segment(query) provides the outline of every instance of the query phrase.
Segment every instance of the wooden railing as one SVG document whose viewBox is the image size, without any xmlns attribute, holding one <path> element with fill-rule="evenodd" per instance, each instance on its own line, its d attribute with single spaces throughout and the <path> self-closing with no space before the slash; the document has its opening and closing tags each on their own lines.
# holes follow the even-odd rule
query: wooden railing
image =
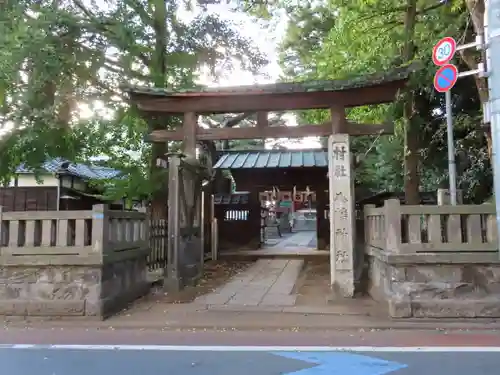
<svg viewBox="0 0 500 375">
<path fill-rule="evenodd" d="M 498 251 L 495 205 L 461 205 L 453 206 L 449 205 L 437 206 L 423 205 L 419 206 L 401 205 L 399 200 L 386 200 L 383 207 L 376 208 L 372 205 L 365 205 L 364 210 L 365 244 L 369 247 L 382 249 L 388 252 L 395 253 L 444 252 L 491 252 Z"/>
<path fill-rule="evenodd" d="M 52 256 L 57 263 L 56 256 L 75 256 L 82 259 L 87 258 L 91 262 L 109 257 L 118 256 L 127 250 L 148 248 L 148 237 L 147 218 L 145 213 L 129 211 L 109 211 L 105 205 L 95 205 L 91 211 L 37 211 L 15 212 L 2 212 L 0 206 L 0 262 L 5 263 L 20 263 L 23 256 L 30 256 L 32 262 L 45 261 L 47 256 Z"/>
</svg>

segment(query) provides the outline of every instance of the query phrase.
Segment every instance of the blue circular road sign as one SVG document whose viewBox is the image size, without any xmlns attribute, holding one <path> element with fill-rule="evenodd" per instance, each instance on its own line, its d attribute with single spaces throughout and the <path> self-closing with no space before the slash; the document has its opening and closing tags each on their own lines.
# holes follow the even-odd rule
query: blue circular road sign
<svg viewBox="0 0 500 375">
<path fill-rule="evenodd" d="M 434 77 L 434 85 L 435 89 L 439 92 L 445 92 L 451 89 L 455 84 L 457 80 L 458 76 L 458 69 L 453 64 L 447 64 L 438 69 Z"/>
</svg>

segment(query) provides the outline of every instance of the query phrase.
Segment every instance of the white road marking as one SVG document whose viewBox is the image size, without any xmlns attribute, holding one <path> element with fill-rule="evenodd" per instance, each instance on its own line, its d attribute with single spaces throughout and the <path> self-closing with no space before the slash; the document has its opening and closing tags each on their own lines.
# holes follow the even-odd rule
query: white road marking
<svg viewBox="0 0 500 375">
<path fill-rule="evenodd" d="M 399 353 L 404 352 L 408 353 L 421 352 L 425 352 L 429 353 L 438 352 L 500 352 L 500 347 L 490 346 L 474 346 L 470 347 L 462 346 L 430 346 L 408 347 L 358 346 L 333 347 L 327 346 L 183 346 L 161 345 L 49 345 L 27 344 L 17 344 L 9 345 L 1 344 L 0 349 L 40 349 L 63 350 L 82 350 L 95 351 L 118 350 L 141 351 L 205 351 L 228 352 L 290 352 L 292 351 L 299 352 L 386 352 Z"/>
</svg>

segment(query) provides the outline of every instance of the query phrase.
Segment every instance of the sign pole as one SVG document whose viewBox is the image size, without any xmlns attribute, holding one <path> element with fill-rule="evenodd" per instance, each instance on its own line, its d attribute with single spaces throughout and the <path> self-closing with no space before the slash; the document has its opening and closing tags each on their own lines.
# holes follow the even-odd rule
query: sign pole
<svg viewBox="0 0 500 375">
<path fill-rule="evenodd" d="M 479 74 L 480 76 L 484 76 L 484 64 L 478 63 L 477 69 L 459 73 L 456 67 L 449 63 L 452 59 L 457 50 L 472 48 L 480 50 L 484 48 L 484 43 L 482 35 L 478 35 L 475 42 L 459 46 L 457 46 L 456 41 L 450 37 L 446 37 L 442 39 L 434 46 L 432 56 L 433 63 L 440 67 L 436 73 L 434 79 L 434 86 L 437 91 L 445 93 L 445 106 L 447 129 L 448 161 L 449 173 L 449 186 L 450 200 L 452 205 L 457 205 L 457 176 L 455 154 L 451 97 L 450 89 L 455 85 L 458 78 Z M 488 9 L 488 0 L 485 0 L 486 9 Z M 500 167 L 500 161 L 493 163 Z M 496 187 L 500 190 L 500 181 Z M 485 28 L 488 23 L 485 18 Z M 499 222 L 499 234 L 500 232 L 500 220 Z M 500 199 L 498 202 L 500 208 Z M 500 172 L 498 179 L 500 180 Z"/>
<path fill-rule="evenodd" d="M 456 82 L 458 77 L 458 70 L 453 64 L 445 64 L 439 68 L 435 75 L 434 82 L 434 86 L 437 91 L 445 93 L 445 110 L 447 129 L 448 168 L 449 178 L 449 192 L 451 205 L 457 205 L 457 177 L 455 155 L 454 137 L 453 130 L 453 124 L 451 94 L 450 90 Z M 453 54 L 455 50 L 451 50 Z"/>
<path fill-rule="evenodd" d="M 448 168 L 449 176 L 449 187 L 450 201 L 451 205 L 457 205 L 457 178 L 454 141 L 451 96 L 450 90 L 455 84 L 458 78 L 458 71 L 456 67 L 448 62 L 453 58 L 457 48 L 456 41 L 450 37 L 445 37 L 436 44 L 433 49 L 432 57 L 434 64 L 440 67 L 436 73 L 434 79 L 434 86 L 437 91 L 445 93 L 445 109 L 447 129 Z"/>
<path fill-rule="evenodd" d="M 456 168 L 455 151 L 453 129 L 452 107 L 451 100 L 451 93 L 449 89 L 445 93 L 445 103 L 446 113 L 447 133 L 448 155 L 449 181 L 449 185 L 451 205 L 457 205 L 457 175 Z"/>
</svg>

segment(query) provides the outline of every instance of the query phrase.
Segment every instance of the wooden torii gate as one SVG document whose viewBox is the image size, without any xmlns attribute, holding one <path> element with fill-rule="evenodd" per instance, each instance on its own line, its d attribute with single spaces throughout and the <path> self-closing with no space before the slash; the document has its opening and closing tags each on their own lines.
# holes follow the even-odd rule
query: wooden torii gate
<svg viewBox="0 0 500 375">
<path fill-rule="evenodd" d="M 405 86 L 410 74 L 415 70 L 416 66 L 408 66 L 379 74 L 343 81 L 323 81 L 217 88 L 211 88 L 196 92 L 169 92 L 165 90 L 142 88 L 135 88 L 128 90 L 132 104 L 145 114 L 159 116 L 183 116 L 183 126 L 174 130 L 152 130 L 145 138 L 150 142 L 182 141 L 184 154 L 195 157 L 197 142 L 215 140 L 282 138 L 298 138 L 314 136 L 329 136 L 330 242 L 331 284 L 347 297 L 352 297 L 354 293 L 354 204 L 353 181 L 349 141 L 351 136 L 389 134 L 393 132 L 393 124 L 360 124 L 349 121 L 345 112 L 347 108 L 393 102 L 399 90 Z M 331 120 L 322 124 L 312 124 L 293 127 L 281 126 L 269 126 L 268 112 L 303 110 L 305 109 L 330 109 Z M 257 127 L 204 129 L 198 126 L 198 116 L 202 114 L 225 113 L 251 112 L 257 113 Z M 169 207 L 170 211 L 179 206 L 171 203 L 179 199 L 173 196 L 178 190 L 170 190 Z M 169 222 L 169 227 L 178 228 L 178 224 Z M 171 236 L 177 234 L 170 231 Z M 171 164 L 178 165 L 178 161 Z"/>
</svg>

